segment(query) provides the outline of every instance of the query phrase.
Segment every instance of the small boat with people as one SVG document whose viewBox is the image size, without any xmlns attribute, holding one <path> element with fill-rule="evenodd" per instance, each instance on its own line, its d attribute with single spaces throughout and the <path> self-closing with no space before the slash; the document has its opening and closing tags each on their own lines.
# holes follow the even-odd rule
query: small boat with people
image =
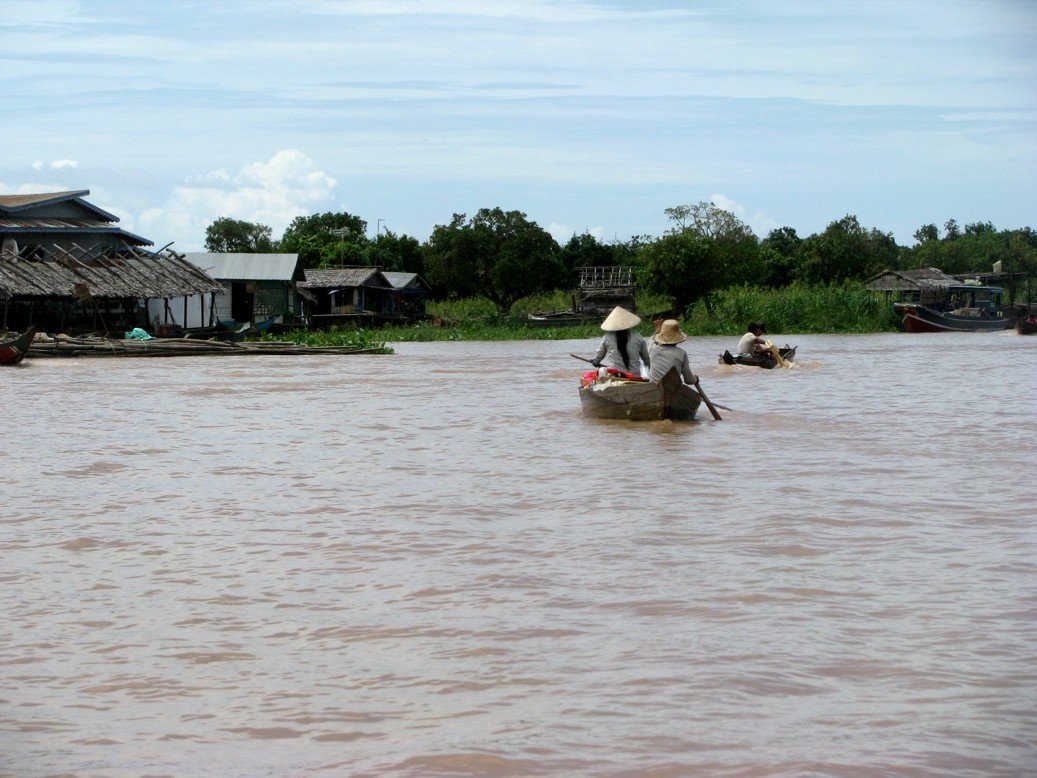
<svg viewBox="0 0 1037 778">
<path fill-rule="evenodd" d="M 1012 326 L 1012 322 L 1004 317 L 1001 306 L 1002 288 L 969 282 L 947 288 L 948 301 L 940 307 L 927 306 L 917 302 L 894 302 L 894 309 L 902 315 L 902 326 L 904 331 L 914 333 L 945 332 L 991 332 L 1003 330 Z"/>
<path fill-rule="evenodd" d="M 23 360 L 33 341 L 36 333 L 35 327 L 30 326 L 26 331 L 15 337 L 7 340 L 0 341 L 0 365 L 13 365 L 17 364 Z"/>
<path fill-rule="evenodd" d="M 668 319 L 661 321 L 653 340 L 654 355 L 650 356 L 647 340 L 634 330 L 641 320 L 637 315 L 617 305 L 599 327 L 605 332 L 594 358 L 589 359 L 572 354 L 576 358 L 589 362 L 598 369 L 584 374 L 580 389 L 581 407 L 586 417 L 640 421 L 669 419 L 674 420 L 693 420 L 700 404 L 704 402 L 716 421 L 722 418 L 703 390 L 696 375 L 691 371 L 687 353 L 677 346 L 688 337 L 681 331 L 678 320 Z M 641 372 L 641 363 L 649 370 L 647 379 Z"/>
<path fill-rule="evenodd" d="M 1037 314 L 1023 312 L 1016 321 L 1015 328 L 1018 334 L 1024 335 L 1037 334 Z"/>
<path fill-rule="evenodd" d="M 771 345 L 769 350 L 752 354 L 743 353 L 732 354 L 728 349 L 718 356 L 718 364 L 752 366 L 771 370 L 779 365 L 794 361 L 797 347 L 786 345 L 780 348 Z"/>
<path fill-rule="evenodd" d="M 589 418 L 646 421 L 669 419 L 674 420 L 693 420 L 703 397 L 691 386 L 684 384 L 677 368 L 671 368 L 659 382 L 655 383 L 633 375 L 607 371 L 603 378 L 598 371 L 591 371 L 584 376 L 579 392 L 583 414 Z"/>
</svg>

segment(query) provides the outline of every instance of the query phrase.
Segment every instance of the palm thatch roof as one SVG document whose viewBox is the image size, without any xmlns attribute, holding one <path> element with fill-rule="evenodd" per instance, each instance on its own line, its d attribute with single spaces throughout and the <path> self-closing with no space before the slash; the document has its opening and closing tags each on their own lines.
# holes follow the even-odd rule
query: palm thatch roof
<svg viewBox="0 0 1037 778">
<path fill-rule="evenodd" d="M 962 283 L 957 279 L 935 268 L 923 268 L 910 270 L 887 270 L 870 278 L 865 281 L 865 288 L 870 291 L 895 291 L 916 290 L 922 292 L 942 292 L 950 287 Z"/>
<path fill-rule="evenodd" d="M 135 250 L 111 254 L 75 256 L 72 251 L 54 259 L 28 260 L 0 255 L 0 300 L 14 297 L 55 298 L 139 298 L 150 299 L 178 297 L 206 293 L 222 293 L 223 289 L 216 281 L 177 252 L 166 250 L 156 253 Z"/>
</svg>

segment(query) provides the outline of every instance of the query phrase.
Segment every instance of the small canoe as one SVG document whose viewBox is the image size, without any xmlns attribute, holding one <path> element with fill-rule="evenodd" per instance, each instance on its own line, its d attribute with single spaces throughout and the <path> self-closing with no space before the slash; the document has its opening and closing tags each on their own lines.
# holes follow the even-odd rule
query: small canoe
<svg viewBox="0 0 1037 778">
<path fill-rule="evenodd" d="M 777 366 L 778 362 L 771 354 L 748 355 L 744 354 L 733 355 L 726 349 L 723 354 L 719 355 L 719 364 L 753 366 L 768 369 L 772 369 Z M 778 350 L 782 359 L 786 361 L 794 361 L 797 347 L 790 347 L 786 345 Z"/>
<path fill-rule="evenodd" d="M 20 335 L 13 339 L 0 342 L 0 365 L 14 365 L 19 363 L 25 356 L 35 336 L 35 327 L 31 327 Z"/>
<path fill-rule="evenodd" d="M 677 370 L 673 368 L 657 383 L 641 380 L 612 379 L 594 382 L 579 389 L 583 415 L 591 418 L 645 421 L 668 419 L 677 420 L 693 420 L 701 401 L 701 396 L 691 387 L 684 384 Z"/>
<path fill-rule="evenodd" d="M 1018 334 L 1037 334 L 1037 316 L 1031 316 L 1020 316 L 1016 322 L 1015 327 Z"/>
</svg>

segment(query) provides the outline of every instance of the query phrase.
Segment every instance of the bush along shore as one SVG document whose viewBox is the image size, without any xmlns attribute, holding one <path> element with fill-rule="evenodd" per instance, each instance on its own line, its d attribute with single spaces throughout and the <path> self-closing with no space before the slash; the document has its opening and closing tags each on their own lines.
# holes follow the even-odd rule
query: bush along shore
<svg viewBox="0 0 1037 778">
<path fill-rule="evenodd" d="M 840 284 L 826 285 L 795 284 L 778 290 L 762 289 L 745 286 L 720 290 L 695 304 L 678 317 L 685 332 L 690 336 L 741 335 L 750 321 L 763 321 L 771 334 L 834 333 L 862 334 L 897 330 L 897 318 L 886 300 L 866 291 L 860 283 L 848 281 Z M 302 331 L 276 336 L 280 339 L 316 346 L 350 345 L 361 348 L 376 348 L 394 342 L 541 340 L 585 339 L 601 336 L 598 323 L 566 326 L 547 326 L 529 321 L 528 314 L 533 311 L 563 310 L 572 305 L 568 293 L 557 292 L 521 299 L 505 315 L 483 297 L 428 303 L 428 320 L 408 325 L 390 325 L 373 329 L 348 328 L 317 332 Z M 645 321 L 639 329 L 645 334 L 651 330 L 647 318 L 654 312 L 671 308 L 672 304 L 664 297 L 641 295 L 637 309 Z"/>
</svg>

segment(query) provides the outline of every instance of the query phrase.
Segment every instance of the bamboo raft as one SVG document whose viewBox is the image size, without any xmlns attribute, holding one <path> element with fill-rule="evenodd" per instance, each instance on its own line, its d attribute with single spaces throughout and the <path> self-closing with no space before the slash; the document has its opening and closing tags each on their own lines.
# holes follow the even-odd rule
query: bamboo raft
<svg viewBox="0 0 1037 778">
<path fill-rule="evenodd" d="M 145 340 L 134 339 L 78 338 L 67 336 L 59 336 L 53 339 L 42 341 L 37 337 L 26 354 L 26 358 L 69 357 L 161 357 L 225 355 L 234 356 L 257 355 L 317 355 L 374 354 L 385 353 L 383 348 L 370 348 L 309 346 L 279 341 L 236 342 L 182 338 L 168 338 Z"/>
</svg>

